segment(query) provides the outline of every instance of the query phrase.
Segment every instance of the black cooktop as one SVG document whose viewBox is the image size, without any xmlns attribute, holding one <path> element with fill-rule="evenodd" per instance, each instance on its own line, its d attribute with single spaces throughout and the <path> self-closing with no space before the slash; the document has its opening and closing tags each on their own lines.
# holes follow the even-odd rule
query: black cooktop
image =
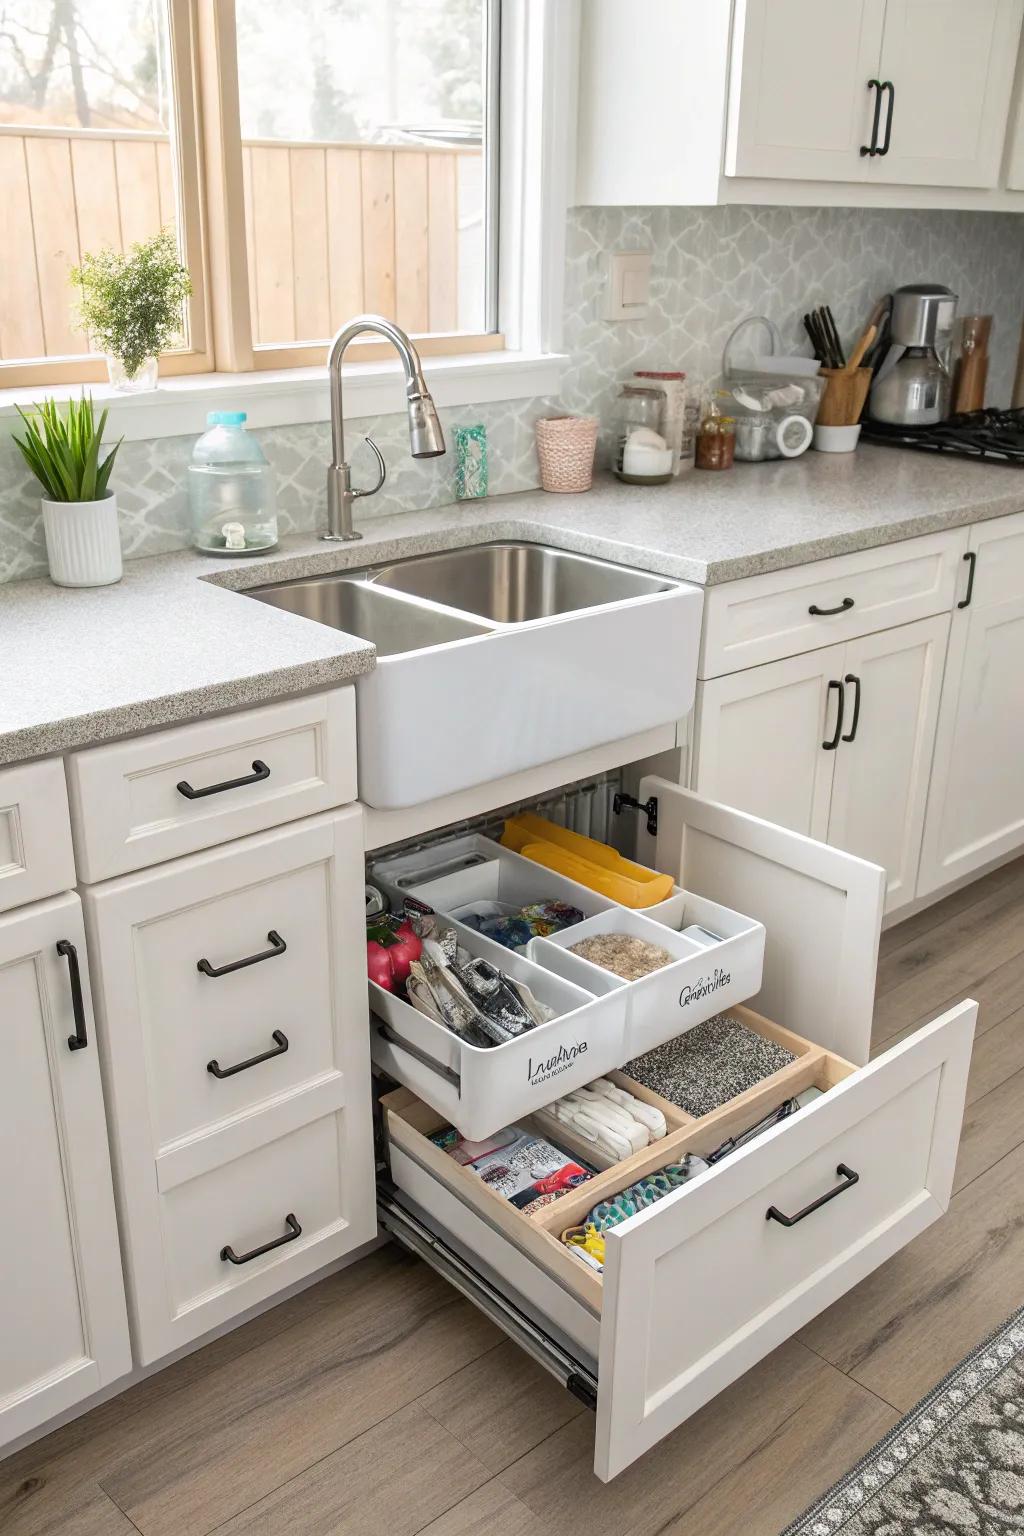
<svg viewBox="0 0 1024 1536">
<path fill-rule="evenodd" d="M 862 429 L 862 437 L 871 441 L 919 450 L 1024 465 L 1024 409 L 987 409 L 955 415 L 938 424 L 916 428 L 891 425 L 865 420 Z"/>
</svg>

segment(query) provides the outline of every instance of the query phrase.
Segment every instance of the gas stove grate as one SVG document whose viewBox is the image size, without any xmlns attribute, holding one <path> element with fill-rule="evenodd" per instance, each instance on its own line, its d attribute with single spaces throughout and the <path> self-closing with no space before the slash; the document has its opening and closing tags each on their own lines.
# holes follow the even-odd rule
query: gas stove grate
<svg viewBox="0 0 1024 1536">
<path fill-rule="evenodd" d="M 1024 409 L 987 409 L 956 415 L 939 424 L 918 428 L 895 426 L 865 420 L 861 436 L 870 441 L 919 450 L 1014 464 L 1024 465 Z"/>
</svg>

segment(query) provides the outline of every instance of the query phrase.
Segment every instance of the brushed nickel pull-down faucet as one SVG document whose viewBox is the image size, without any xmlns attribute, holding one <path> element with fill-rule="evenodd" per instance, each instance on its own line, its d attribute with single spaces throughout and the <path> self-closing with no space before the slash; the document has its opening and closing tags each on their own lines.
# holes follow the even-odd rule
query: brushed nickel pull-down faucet
<svg viewBox="0 0 1024 1536">
<path fill-rule="evenodd" d="M 411 340 L 401 328 L 383 316 L 365 315 L 355 318 L 336 333 L 328 357 L 330 387 L 332 436 L 332 458 L 327 481 L 328 507 L 327 530 L 320 536 L 327 541 L 350 541 L 360 539 L 363 535 L 353 527 L 353 502 L 358 497 L 371 495 L 380 490 L 386 476 L 385 462 L 373 438 L 365 438 L 377 459 L 378 479 L 374 486 L 366 489 L 352 489 L 351 467 L 345 457 L 343 403 L 341 370 L 343 355 L 348 343 L 360 334 L 368 331 L 380 334 L 392 342 L 402 362 L 406 383 L 406 397 L 411 453 L 414 458 L 428 458 L 443 455 L 447 449 L 434 403 L 425 383 L 419 356 Z"/>
</svg>

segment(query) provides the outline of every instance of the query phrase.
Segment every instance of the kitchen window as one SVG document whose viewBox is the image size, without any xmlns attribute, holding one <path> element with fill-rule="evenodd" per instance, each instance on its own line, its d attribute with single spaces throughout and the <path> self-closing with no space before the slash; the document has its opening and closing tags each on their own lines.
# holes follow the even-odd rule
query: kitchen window
<svg viewBox="0 0 1024 1536">
<path fill-rule="evenodd" d="M 322 367 L 327 341 L 342 322 L 364 309 L 386 313 L 416 337 L 424 355 L 499 351 L 498 254 L 500 0 L 336 0 L 317 6 L 291 0 L 121 0 L 0 0 L 0 194 L 17 235 L 10 240 L 0 294 L 0 386 L 103 381 L 107 368 L 77 324 L 68 273 L 85 252 L 109 245 L 118 251 L 171 225 L 192 276 L 194 292 L 182 317 L 181 344 L 161 358 L 161 375 Z M 348 350 L 350 359 L 376 359 L 383 350 L 370 338 Z"/>
</svg>

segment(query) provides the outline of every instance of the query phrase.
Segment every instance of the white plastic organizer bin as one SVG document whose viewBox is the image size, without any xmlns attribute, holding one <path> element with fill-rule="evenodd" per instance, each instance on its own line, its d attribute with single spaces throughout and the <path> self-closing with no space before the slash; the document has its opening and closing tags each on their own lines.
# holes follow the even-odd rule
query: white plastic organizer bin
<svg viewBox="0 0 1024 1536">
<path fill-rule="evenodd" d="M 761 986 L 766 929 L 760 923 L 687 892 L 680 892 L 657 908 L 662 914 L 657 922 L 644 914 L 618 907 L 593 915 L 580 924 L 552 936 L 532 940 L 526 951 L 531 959 L 592 992 L 610 983 L 626 992 L 626 1061 L 682 1034 L 712 1016 L 753 996 Z M 572 946 L 591 936 L 622 932 L 659 946 L 674 956 L 673 963 L 629 983 L 572 951 Z M 685 936 L 680 930 L 696 926 L 708 933 L 706 940 Z"/>
<path fill-rule="evenodd" d="M 466 1042 L 395 995 L 370 982 L 370 1008 L 377 1017 L 370 1037 L 373 1061 L 451 1121 L 464 1136 L 477 1141 L 615 1068 L 624 1060 L 626 1002 L 623 988 L 598 996 L 457 923 L 462 945 L 527 985 L 538 999 L 556 1011 L 556 1018 L 501 1046 L 480 1047 Z"/>
<path fill-rule="evenodd" d="M 373 864 L 369 876 L 396 904 L 409 895 L 427 904 L 457 927 L 464 947 L 522 980 L 560 1016 L 515 1041 L 489 1048 L 472 1046 L 393 995 L 370 983 L 370 1006 L 386 1028 L 373 1030 L 372 1053 L 377 1064 L 448 1118 L 466 1136 L 478 1140 L 759 992 L 766 934 L 762 924 L 683 889 L 644 912 L 630 910 L 478 834 L 463 834 L 443 843 L 382 858 Z M 480 903 L 497 902 L 515 907 L 547 899 L 565 900 L 585 914 L 582 922 L 552 935 L 532 939 L 522 953 L 507 949 L 466 926 L 463 920 Z M 591 934 L 631 932 L 670 951 L 673 963 L 632 983 L 570 952 L 572 945 Z M 698 927 L 708 936 L 684 936 L 681 930 Z"/>
</svg>

